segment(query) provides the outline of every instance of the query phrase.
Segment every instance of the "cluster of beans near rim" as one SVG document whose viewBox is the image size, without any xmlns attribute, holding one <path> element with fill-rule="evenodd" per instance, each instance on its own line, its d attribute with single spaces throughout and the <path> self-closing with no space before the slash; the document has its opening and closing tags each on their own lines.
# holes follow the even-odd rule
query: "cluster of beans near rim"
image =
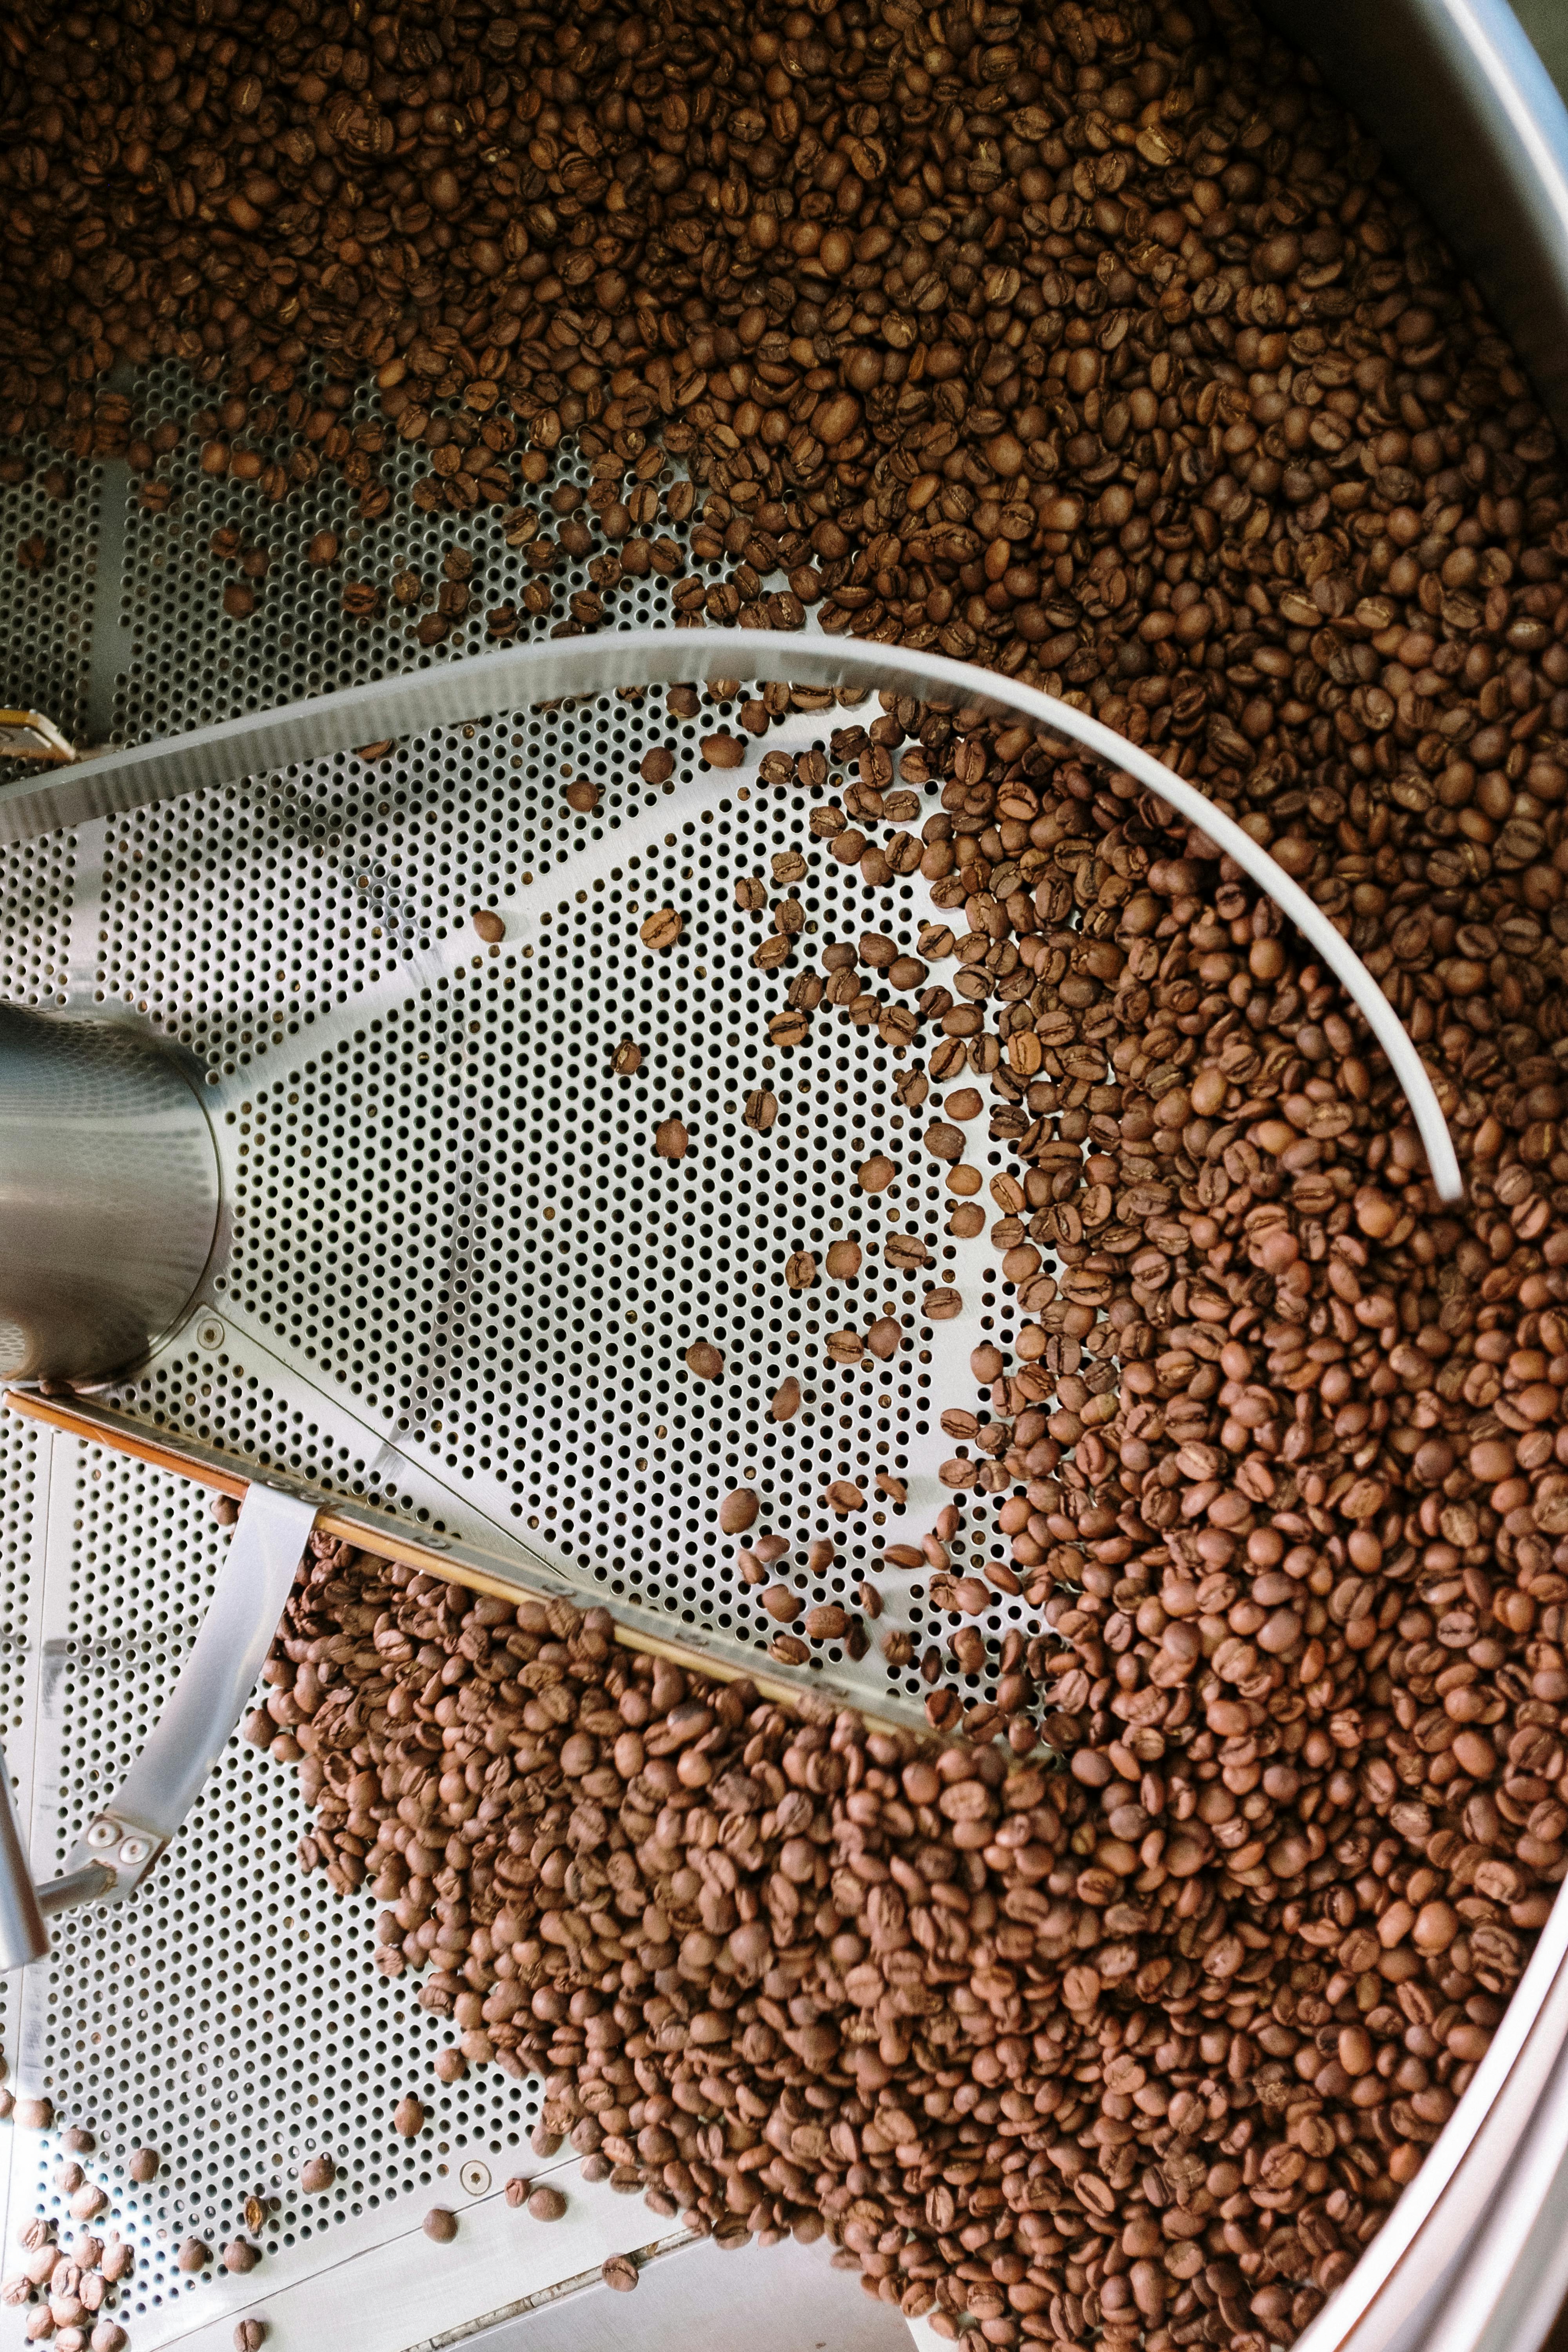
<svg viewBox="0 0 1568 2352">
<path fill-rule="evenodd" d="M 884 711 L 832 841 L 878 874 L 903 856 L 878 759 L 919 739 L 942 803 L 912 837 L 952 955 L 912 998 L 933 1129 L 969 1132 L 964 1077 L 1014 1159 L 1000 1245 L 1050 1250 L 1055 1276 L 1014 1259 L 1023 1318 L 952 1455 L 953 1508 L 997 1521 L 1057 1639 L 1001 1661 L 995 1719 L 941 1750 L 704 1687 L 619 1652 L 598 1618 L 537 1620 L 371 1563 L 322 1557 L 293 1602 L 267 1720 L 320 1804 L 310 1858 L 384 1891 L 382 1949 L 455 2019 L 461 2062 L 538 2066 L 585 2163 L 730 2240 L 826 2230 L 875 2292 L 996 2342 L 1278 2342 L 1347 2273 L 1481 2056 L 1563 1867 L 1568 1168 L 1560 1129 L 1567 670 L 1560 454 L 1509 353 L 1411 202 L 1305 68 L 1235 6 L 621 11 L 201 7 L 176 27 L 133 0 L 106 12 L 13 11 L 4 32 L 9 428 L 51 431 L 63 458 L 127 453 L 156 506 L 168 434 L 97 381 L 113 361 L 179 353 L 215 386 L 202 463 L 258 483 L 258 519 L 324 463 L 341 466 L 374 520 L 387 436 L 430 446 L 429 509 L 506 502 L 535 559 L 542 616 L 561 546 L 525 495 L 535 454 L 570 435 L 592 461 L 595 596 L 556 626 L 611 617 L 621 576 L 668 560 L 647 533 L 664 451 L 686 460 L 703 507 L 683 612 L 938 646 L 1067 692 L 1197 779 L 1294 873 L 1369 961 L 1434 1069 L 1468 1181 L 1462 1210 L 1440 1213 L 1386 1073 L 1248 886 L 1121 785 L 954 715 Z M 1069 1769 L 1006 1761 L 1018 1716 L 1037 1716 Z M 367 372 L 387 420 L 356 437 L 338 420 Z M 976 1629 L 952 1579 L 954 1651 Z M 351 611 L 395 590 L 345 582 Z"/>
</svg>

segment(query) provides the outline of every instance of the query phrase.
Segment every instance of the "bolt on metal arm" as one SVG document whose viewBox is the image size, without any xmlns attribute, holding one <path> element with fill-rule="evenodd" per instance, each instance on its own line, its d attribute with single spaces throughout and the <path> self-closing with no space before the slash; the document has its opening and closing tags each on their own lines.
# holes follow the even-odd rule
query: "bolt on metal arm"
<svg viewBox="0 0 1568 2352">
<path fill-rule="evenodd" d="M 0 1753 L 0 1972 L 28 1964 L 48 1954 L 47 1916 L 84 1902 L 120 1900 L 140 1886 L 178 1830 L 210 1769 L 237 1725 L 266 1657 L 317 1515 L 317 1505 L 281 1485 L 258 1480 L 248 1487 L 203 1626 L 163 1715 L 121 1788 L 90 1821 L 70 1853 L 64 1874 L 39 1886 L 33 1880 L 16 1811 L 10 1780 Z"/>
</svg>

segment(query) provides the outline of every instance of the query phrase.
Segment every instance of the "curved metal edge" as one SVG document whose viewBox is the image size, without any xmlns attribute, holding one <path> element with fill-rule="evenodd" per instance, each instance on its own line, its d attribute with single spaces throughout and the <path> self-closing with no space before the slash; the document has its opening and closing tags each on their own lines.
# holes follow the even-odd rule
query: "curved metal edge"
<svg viewBox="0 0 1568 2352">
<path fill-rule="evenodd" d="M 895 646 L 842 645 L 812 635 L 778 637 L 740 629 L 689 631 L 640 629 L 521 646 L 335 692 L 65 770 L 42 784 L 18 784 L 0 800 L 0 839 L 16 840 L 381 740 L 538 702 L 630 686 L 748 677 L 783 670 L 795 682 L 897 690 L 919 698 L 1023 716 L 1132 775 L 1258 881 L 1339 979 L 1369 1022 L 1406 1096 L 1440 1200 L 1462 1199 L 1463 1184 L 1446 1120 L 1418 1052 L 1373 977 L 1326 916 L 1254 839 L 1206 797 L 1147 752 L 1078 709 L 1024 684 L 942 656 Z"/>
<path fill-rule="evenodd" d="M 1560 1895 L 1477 2074 L 1412 2182 L 1403 2191 L 1391 2215 L 1348 2277 L 1297 2342 L 1296 2352 L 1334 2352 L 1395 2340 L 1395 2330 L 1446 2286 L 1466 2256 L 1478 2224 L 1510 2167 L 1547 2076 L 1568 2035 L 1568 1905 Z M 1384 2298 L 1392 2308 L 1376 2310 Z"/>
<path fill-rule="evenodd" d="M 1486 293 L 1561 429 L 1568 433 L 1568 112 L 1545 67 L 1505 0 L 1260 0 L 1261 11 L 1286 37 L 1311 55 L 1340 98 L 1368 123 Z"/>
</svg>

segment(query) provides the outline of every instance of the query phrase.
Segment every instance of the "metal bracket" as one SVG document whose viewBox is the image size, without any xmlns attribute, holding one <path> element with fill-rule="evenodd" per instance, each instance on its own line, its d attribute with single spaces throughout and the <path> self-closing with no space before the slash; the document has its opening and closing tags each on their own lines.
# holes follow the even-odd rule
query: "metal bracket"
<svg viewBox="0 0 1568 2352">
<path fill-rule="evenodd" d="M 212 1766 L 237 1724 L 265 1660 L 319 1510 L 316 1501 L 282 1480 L 258 1481 L 248 1486 L 205 1622 L 163 1714 L 122 1785 L 94 1816 L 71 1851 L 63 1875 L 34 1889 L 8 1803 L 13 1836 L 0 1839 L 0 1918 L 15 1930 L 0 1940 L 0 1969 L 45 1957 L 49 1943 L 42 1917 L 86 1901 L 120 1901 L 138 1889 L 173 1840 Z"/>
</svg>

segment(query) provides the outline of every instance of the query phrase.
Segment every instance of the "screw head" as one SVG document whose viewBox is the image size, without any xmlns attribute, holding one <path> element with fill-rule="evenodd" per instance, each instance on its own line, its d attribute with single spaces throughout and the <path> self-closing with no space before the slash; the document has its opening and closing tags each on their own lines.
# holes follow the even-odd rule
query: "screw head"
<svg viewBox="0 0 1568 2352">
<path fill-rule="evenodd" d="M 226 1339 L 226 1328 L 216 1317 L 207 1316 L 198 1324 L 196 1334 L 197 1342 L 205 1350 L 215 1351 L 222 1348 Z"/>
<path fill-rule="evenodd" d="M 488 2192 L 491 2184 L 491 2176 L 488 2166 L 479 2159 L 469 2159 L 460 2167 L 458 2175 L 461 2185 L 471 2197 L 481 2197 Z"/>
<path fill-rule="evenodd" d="M 97 1850 L 103 1850 L 114 1844 L 119 1833 L 113 1822 L 106 1819 L 99 1819 L 90 1823 L 87 1829 L 85 1841 L 89 1847 Z"/>
<path fill-rule="evenodd" d="M 121 1863 L 128 1866 L 135 1866 L 146 1861 L 152 1850 L 151 1841 L 138 1833 L 125 1838 L 121 1844 L 118 1857 Z"/>
</svg>

